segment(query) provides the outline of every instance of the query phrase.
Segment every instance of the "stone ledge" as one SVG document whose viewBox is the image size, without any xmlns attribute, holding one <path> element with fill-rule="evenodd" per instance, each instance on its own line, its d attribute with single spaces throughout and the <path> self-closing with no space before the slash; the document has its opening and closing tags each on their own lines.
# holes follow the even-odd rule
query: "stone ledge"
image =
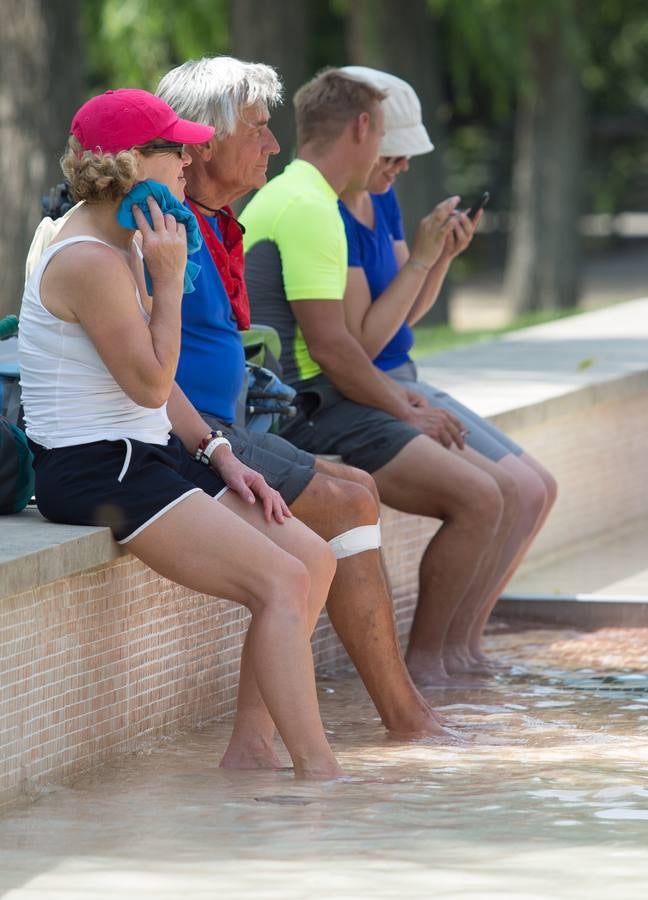
<svg viewBox="0 0 648 900">
<path fill-rule="evenodd" d="M 23 592 L 109 562 L 124 554 L 124 550 L 113 540 L 109 528 L 53 524 L 44 519 L 36 509 L 29 508 L 17 515 L 0 517 L 0 599 Z"/>
<path fill-rule="evenodd" d="M 36 509 L 30 508 L 17 515 L 0 517 L 0 599 L 109 562 L 126 553 L 112 538 L 108 528 L 84 526 L 60 525 L 46 521 Z M 531 426 L 538 428 L 551 419 L 570 416 L 602 403 L 627 400 L 648 390 L 648 370 L 623 375 L 577 388 L 568 393 L 550 397 L 542 401 L 492 414 L 487 418 L 507 433 L 512 433 Z M 338 461 L 340 457 L 326 456 L 322 458 Z"/>
<path fill-rule="evenodd" d="M 645 353 L 645 341 L 648 336 L 648 299 L 642 299 L 512 333 L 498 340 L 446 352 L 418 362 L 421 376 L 449 391 L 512 436 L 527 429 L 540 429 L 545 423 L 575 416 L 600 404 L 631 399 L 648 390 L 648 370 Z M 107 528 L 56 525 L 45 521 L 36 510 L 30 509 L 16 516 L 0 517 L 0 599 L 115 560 L 125 552 L 113 541 Z M 586 349 L 593 363 L 583 368 L 581 364 Z M 533 403 L 519 403 L 523 395 L 534 397 Z"/>
<path fill-rule="evenodd" d="M 579 595 L 571 597 L 548 597 L 540 595 L 505 595 L 498 601 L 494 616 L 511 620 L 597 629 L 605 627 L 648 628 L 648 599 L 639 597 L 625 597 L 607 598 L 594 595 Z"/>
<path fill-rule="evenodd" d="M 508 432 L 532 426 L 536 427 L 553 418 L 561 416 L 568 416 L 599 404 L 622 399 L 626 400 L 648 390 L 648 370 L 622 375 L 574 389 L 568 393 L 550 397 L 541 401 L 496 413 L 490 414 L 486 418 L 502 430 Z"/>
</svg>

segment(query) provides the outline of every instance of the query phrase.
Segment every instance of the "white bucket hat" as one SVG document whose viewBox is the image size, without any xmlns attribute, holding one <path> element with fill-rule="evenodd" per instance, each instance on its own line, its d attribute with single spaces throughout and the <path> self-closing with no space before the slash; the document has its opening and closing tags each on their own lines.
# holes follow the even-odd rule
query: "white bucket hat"
<svg viewBox="0 0 648 900">
<path fill-rule="evenodd" d="M 421 104 L 413 88 L 404 80 L 385 72 L 362 66 L 346 66 L 339 70 L 352 78 L 361 80 L 386 93 L 386 97 L 382 102 L 384 117 L 385 134 L 380 145 L 379 154 L 385 157 L 412 156 L 424 154 L 432 151 L 434 147 L 422 122 Z"/>
</svg>

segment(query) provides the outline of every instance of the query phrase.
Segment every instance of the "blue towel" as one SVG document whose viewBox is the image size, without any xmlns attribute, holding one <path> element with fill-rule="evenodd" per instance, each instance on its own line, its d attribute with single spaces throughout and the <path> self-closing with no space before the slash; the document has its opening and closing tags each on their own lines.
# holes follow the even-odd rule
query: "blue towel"
<svg viewBox="0 0 648 900">
<path fill-rule="evenodd" d="M 132 210 L 133 205 L 138 205 L 149 223 L 153 227 L 152 219 L 146 198 L 151 194 L 165 214 L 170 213 L 178 222 L 186 226 L 188 255 L 195 253 L 202 245 L 203 241 L 197 221 L 193 213 L 176 198 L 166 186 L 152 179 L 137 183 L 123 199 L 117 213 L 117 219 L 122 228 L 137 229 Z M 184 275 L 184 293 L 194 292 L 194 282 L 201 268 L 198 264 L 188 258 Z M 148 292 L 152 294 L 152 282 L 145 264 L 146 285 Z"/>
</svg>

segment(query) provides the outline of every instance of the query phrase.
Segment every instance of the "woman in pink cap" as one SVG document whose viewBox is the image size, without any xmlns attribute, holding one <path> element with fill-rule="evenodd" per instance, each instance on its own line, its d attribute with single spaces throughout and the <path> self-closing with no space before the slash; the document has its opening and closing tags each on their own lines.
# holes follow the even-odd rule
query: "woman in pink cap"
<svg viewBox="0 0 648 900">
<path fill-rule="evenodd" d="M 187 233 L 195 232 L 195 223 L 184 207 L 184 169 L 190 162 L 183 145 L 210 141 L 215 129 L 180 119 L 165 102 L 142 90 L 117 90 L 90 99 L 75 115 L 62 167 L 80 204 L 44 253 L 25 289 L 22 306 L 19 350 L 26 429 L 35 458 L 37 507 L 54 522 L 110 526 L 117 541 L 161 575 L 196 591 L 230 599 L 248 608 L 252 615 L 242 657 L 237 719 L 223 765 L 235 768 L 276 768 L 281 764 L 272 746 L 251 730 L 246 712 L 253 707 L 258 722 L 259 692 L 291 756 L 297 777 L 330 778 L 341 772 L 327 743 L 319 715 L 309 637 L 324 602 L 336 563 L 327 544 L 290 515 L 278 492 L 233 455 L 227 439 L 207 426 L 174 383 L 180 345 L 180 305 L 187 278 Z"/>
<path fill-rule="evenodd" d="M 505 512 L 493 549 L 455 613 L 444 642 L 443 663 L 450 674 L 490 671 L 490 661 L 481 653 L 480 640 L 492 608 L 549 513 L 556 496 L 556 482 L 543 466 L 500 430 L 437 387 L 419 381 L 410 353 L 414 340 L 412 328 L 433 306 L 453 259 L 469 246 L 482 213 L 478 211 L 473 220 L 457 209 L 459 196 L 445 200 L 420 222 L 411 252 L 406 245 L 398 202 L 393 187 L 395 180 L 409 169 L 409 158 L 434 150 L 422 121 L 420 103 L 411 85 L 394 75 L 366 67 L 350 66 L 341 70 L 383 91 L 384 134 L 377 159 L 364 189 L 343 192 L 339 205 L 347 236 L 349 269 L 344 304 L 347 325 L 377 366 L 405 388 L 414 403 L 431 405 L 453 426 L 441 440 L 452 449 L 453 434 L 460 430 L 463 446 L 452 450 L 494 478 L 503 494 Z M 416 650 L 418 637 L 414 626 L 410 643 L 410 654 Z"/>
</svg>

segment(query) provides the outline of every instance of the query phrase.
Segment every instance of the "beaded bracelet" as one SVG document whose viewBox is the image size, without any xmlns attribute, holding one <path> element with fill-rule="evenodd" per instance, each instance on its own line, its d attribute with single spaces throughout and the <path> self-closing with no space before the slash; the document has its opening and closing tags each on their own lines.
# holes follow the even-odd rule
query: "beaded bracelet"
<svg viewBox="0 0 648 900">
<path fill-rule="evenodd" d="M 212 431 L 202 439 L 194 455 L 195 460 L 209 466 L 210 459 L 215 449 L 221 445 L 227 445 L 231 449 L 231 444 L 228 439 L 224 437 L 222 431 Z"/>
</svg>

